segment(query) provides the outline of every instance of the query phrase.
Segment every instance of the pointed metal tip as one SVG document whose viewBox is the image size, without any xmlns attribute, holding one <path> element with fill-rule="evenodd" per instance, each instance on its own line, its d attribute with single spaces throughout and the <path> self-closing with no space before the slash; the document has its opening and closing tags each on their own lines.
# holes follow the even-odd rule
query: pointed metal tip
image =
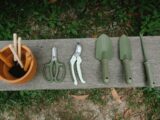
<svg viewBox="0 0 160 120">
<path fill-rule="evenodd" d="M 138 34 L 141 36 L 139 37 L 143 37 L 143 33 Z"/>
<path fill-rule="evenodd" d="M 106 34 L 102 34 L 98 37 L 108 37 Z"/>
<path fill-rule="evenodd" d="M 122 34 L 121 37 L 128 37 L 124 34 Z"/>
<path fill-rule="evenodd" d="M 109 37 L 109 36 L 105 34 L 101 34 L 97 39 L 105 39 L 103 38 L 108 39 Z"/>
</svg>

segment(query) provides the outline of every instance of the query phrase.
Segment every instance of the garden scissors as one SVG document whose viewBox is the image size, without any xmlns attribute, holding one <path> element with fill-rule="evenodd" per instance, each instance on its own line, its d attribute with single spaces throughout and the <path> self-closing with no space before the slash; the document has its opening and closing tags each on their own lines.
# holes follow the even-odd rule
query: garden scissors
<svg viewBox="0 0 160 120">
<path fill-rule="evenodd" d="M 81 55 L 82 49 L 82 45 L 81 47 L 80 43 L 77 43 L 76 49 L 74 54 L 73 55 L 70 60 L 71 71 L 74 82 L 74 86 L 75 84 L 77 87 L 78 83 L 76 76 L 76 72 L 77 72 L 78 75 L 81 82 L 81 83 L 85 83 L 87 82 L 83 79 L 81 69 L 81 65 L 82 59 L 80 55 Z M 77 70 L 75 71 L 75 67 Z M 76 63 L 76 67 L 75 66 Z"/>
<path fill-rule="evenodd" d="M 48 81 L 52 82 L 56 81 L 55 82 L 63 81 L 65 77 L 66 71 L 65 64 L 61 62 L 58 61 L 57 54 L 57 49 L 58 48 L 54 47 L 52 49 L 52 58 L 50 62 L 50 63 L 45 64 L 43 68 L 43 74 L 44 78 Z"/>
</svg>

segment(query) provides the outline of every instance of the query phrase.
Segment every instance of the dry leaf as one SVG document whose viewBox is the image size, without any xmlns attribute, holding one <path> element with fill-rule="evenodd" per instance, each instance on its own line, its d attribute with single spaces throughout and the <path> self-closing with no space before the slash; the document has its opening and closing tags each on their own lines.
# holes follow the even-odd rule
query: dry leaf
<svg viewBox="0 0 160 120">
<path fill-rule="evenodd" d="M 116 100 L 119 104 L 122 103 L 122 102 L 119 95 L 118 95 L 117 91 L 113 88 L 111 88 L 112 97 Z"/>
<path fill-rule="evenodd" d="M 125 119 L 131 116 L 132 110 L 130 109 L 126 109 L 123 114 L 123 118 Z"/>
<path fill-rule="evenodd" d="M 86 100 L 87 99 L 89 95 L 71 95 L 71 97 L 77 100 Z"/>
</svg>

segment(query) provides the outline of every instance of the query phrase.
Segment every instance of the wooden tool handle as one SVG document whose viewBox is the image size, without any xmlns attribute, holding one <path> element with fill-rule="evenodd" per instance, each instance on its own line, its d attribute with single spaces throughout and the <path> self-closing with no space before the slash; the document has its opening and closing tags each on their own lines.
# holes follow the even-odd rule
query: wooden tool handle
<svg viewBox="0 0 160 120">
<path fill-rule="evenodd" d="M 21 37 L 18 37 L 18 56 L 21 61 L 21 55 L 22 57 L 21 53 L 22 55 L 21 48 Z"/>
<path fill-rule="evenodd" d="M 2 55 L 4 54 L 0 53 L 0 59 L 10 68 L 13 66 L 11 62 L 10 64 L 10 60 L 9 62 L 8 59 L 4 58 L 6 57 Z"/>
<path fill-rule="evenodd" d="M 13 35 L 13 47 L 15 51 L 16 55 L 17 53 L 17 34 L 15 32 Z M 14 61 L 17 61 L 15 57 L 14 55 Z"/>
<path fill-rule="evenodd" d="M 21 67 L 22 68 L 24 68 L 23 64 L 21 60 L 19 58 L 12 45 L 10 43 L 9 47 L 13 55 L 16 59 Z"/>
</svg>

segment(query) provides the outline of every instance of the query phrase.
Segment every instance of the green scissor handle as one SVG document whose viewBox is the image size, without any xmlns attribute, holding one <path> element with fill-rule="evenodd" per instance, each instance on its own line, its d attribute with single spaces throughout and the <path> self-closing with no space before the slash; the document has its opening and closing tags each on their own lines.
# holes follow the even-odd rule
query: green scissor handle
<svg viewBox="0 0 160 120">
<path fill-rule="evenodd" d="M 64 80 L 66 73 L 66 71 L 65 64 L 58 61 L 52 61 L 49 63 L 44 65 L 43 68 L 43 75 L 46 80 L 51 82 L 56 81 L 54 82 L 59 82 Z"/>
</svg>

